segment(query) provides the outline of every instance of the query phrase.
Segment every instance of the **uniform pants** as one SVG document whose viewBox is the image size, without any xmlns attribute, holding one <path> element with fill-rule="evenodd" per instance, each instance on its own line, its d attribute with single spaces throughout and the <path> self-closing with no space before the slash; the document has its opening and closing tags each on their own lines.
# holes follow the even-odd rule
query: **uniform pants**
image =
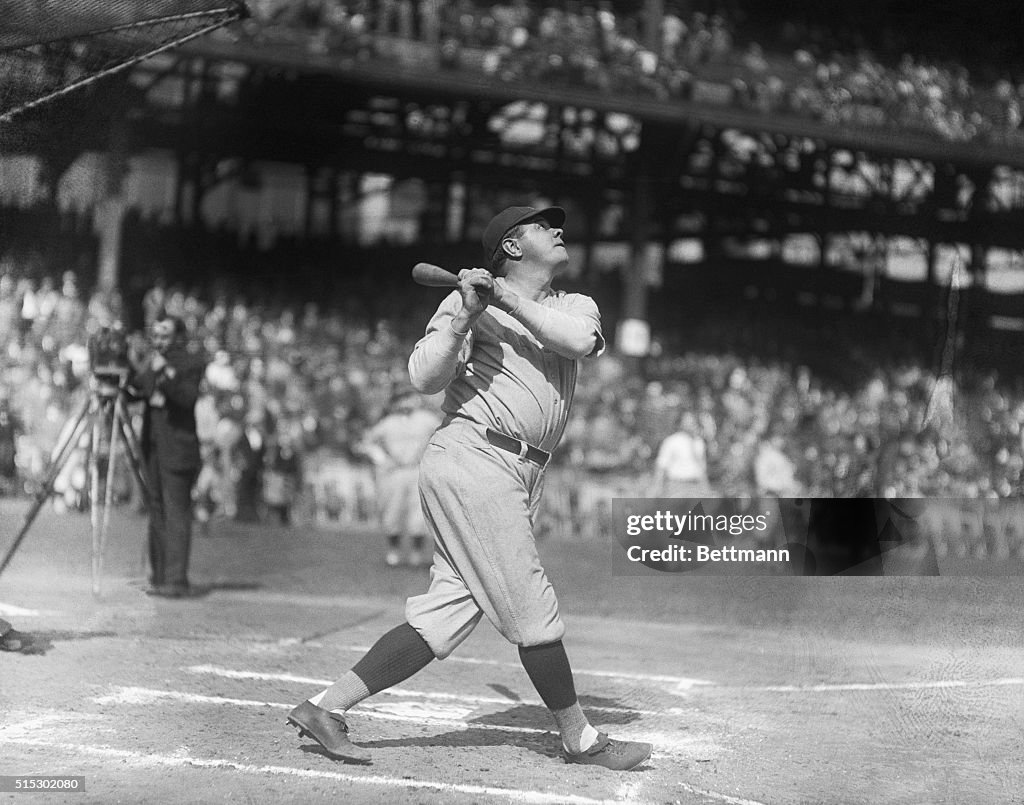
<svg viewBox="0 0 1024 805">
<path fill-rule="evenodd" d="M 197 474 L 196 470 L 171 470 L 161 466 L 159 456 L 155 451 L 148 456 L 146 465 L 149 490 L 149 552 L 152 575 L 151 582 L 155 585 L 188 585 L 187 577 L 191 543 L 192 510 L 191 493 Z"/>
<path fill-rule="evenodd" d="M 377 475 L 377 492 L 382 530 L 386 536 L 396 535 L 402 537 L 419 537 L 427 534 L 418 488 L 419 465 L 410 466 L 393 466 L 382 469 Z"/>
<path fill-rule="evenodd" d="M 521 646 L 542 645 L 560 640 L 564 633 L 557 598 L 541 564 L 532 529 L 543 486 L 543 467 L 488 444 L 482 427 L 456 419 L 436 432 L 426 450 L 420 465 L 420 495 L 427 524 L 436 542 L 428 592 L 407 600 L 406 617 L 440 660 L 448 655 L 470 634 L 484 614 L 507 640 Z"/>
</svg>

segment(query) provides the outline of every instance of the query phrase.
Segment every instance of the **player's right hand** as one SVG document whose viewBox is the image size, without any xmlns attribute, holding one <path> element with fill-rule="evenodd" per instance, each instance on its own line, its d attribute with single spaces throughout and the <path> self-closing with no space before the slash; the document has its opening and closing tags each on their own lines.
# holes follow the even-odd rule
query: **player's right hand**
<svg viewBox="0 0 1024 805">
<path fill-rule="evenodd" d="M 494 278 L 487 270 L 481 268 L 461 269 L 458 275 L 459 280 L 458 288 L 462 297 L 463 309 L 467 314 L 474 318 L 478 317 L 493 300 Z"/>
</svg>

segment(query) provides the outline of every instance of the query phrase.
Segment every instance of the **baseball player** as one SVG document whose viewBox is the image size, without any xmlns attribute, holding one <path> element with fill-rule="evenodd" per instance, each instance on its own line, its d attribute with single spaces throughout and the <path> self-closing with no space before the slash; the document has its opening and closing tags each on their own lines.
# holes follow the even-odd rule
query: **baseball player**
<svg viewBox="0 0 1024 805">
<path fill-rule="evenodd" d="M 350 742 L 344 712 L 367 697 L 402 682 L 434 660 L 446 658 L 471 632 L 485 615 L 503 636 L 516 645 L 524 668 L 558 726 L 566 761 L 621 770 L 637 768 L 651 756 L 651 744 L 611 739 L 591 726 L 577 699 L 573 676 L 562 641 L 564 630 L 557 598 L 539 559 L 532 530 L 549 455 L 561 437 L 573 397 L 579 360 L 603 351 L 599 312 L 590 297 L 552 291 L 551 280 L 567 265 L 568 257 L 561 235 L 565 214 L 561 208 L 510 207 L 497 214 L 484 229 L 483 244 L 487 267 L 460 270 L 457 289 L 440 304 L 408 361 L 412 385 L 427 395 L 444 390 L 444 420 L 429 442 L 420 465 L 420 498 L 436 546 L 428 591 L 406 601 L 406 621 L 380 638 L 354 667 L 333 685 L 290 711 L 288 722 L 320 743 L 332 758 L 369 761 L 370 752 Z"/>
<path fill-rule="evenodd" d="M 404 556 L 412 567 L 418 567 L 422 564 L 427 528 L 418 492 L 419 461 L 440 420 L 436 413 L 422 406 L 415 388 L 398 388 L 393 396 L 389 412 L 366 433 L 363 442 L 363 449 L 372 456 L 376 469 L 376 489 L 382 527 L 387 538 L 386 565 L 393 567 L 399 565 Z"/>
</svg>

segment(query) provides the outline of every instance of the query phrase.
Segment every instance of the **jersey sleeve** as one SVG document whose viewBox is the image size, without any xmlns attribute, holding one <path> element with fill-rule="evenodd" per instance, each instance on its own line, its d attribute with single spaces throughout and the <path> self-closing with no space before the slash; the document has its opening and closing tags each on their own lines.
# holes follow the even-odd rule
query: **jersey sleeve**
<svg viewBox="0 0 1024 805">
<path fill-rule="evenodd" d="M 600 311 L 595 301 L 585 294 L 567 293 L 557 299 L 558 304 L 556 309 L 561 310 L 582 322 L 582 326 L 587 333 L 595 337 L 594 348 L 585 357 L 597 357 L 605 351 L 606 344 L 602 331 Z"/>
<path fill-rule="evenodd" d="M 591 297 L 580 294 L 571 294 L 571 302 L 579 315 L 589 322 L 596 339 L 594 349 L 585 357 L 598 357 L 606 350 L 606 344 L 602 330 L 600 312 L 596 303 Z"/>
<path fill-rule="evenodd" d="M 412 385 L 421 393 L 434 394 L 444 389 L 455 379 L 466 362 L 472 348 L 472 332 L 465 334 L 457 333 L 452 326 L 453 317 L 461 310 L 461 298 L 458 292 L 452 292 L 441 304 L 428 323 L 425 334 L 416 344 L 410 357 L 408 365 Z"/>
</svg>

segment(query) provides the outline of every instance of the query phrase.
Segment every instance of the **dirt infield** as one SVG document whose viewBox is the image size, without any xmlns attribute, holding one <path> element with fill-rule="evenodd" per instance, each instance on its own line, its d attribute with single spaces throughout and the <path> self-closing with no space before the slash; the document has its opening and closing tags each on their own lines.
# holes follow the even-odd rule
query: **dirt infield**
<svg viewBox="0 0 1024 805">
<path fill-rule="evenodd" d="M 372 532 L 303 531 L 216 523 L 209 538 L 197 538 L 192 565 L 205 595 L 185 601 L 150 599 L 141 592 L 143 518 L 116 513 L 99 601 L 91 595 L 88 519 L 46 512 L 37 521 L 0 583 L 0 615 L 40 640 L 41 654 L 0 653 L 0 775 L 84 775 L 84 793 L 0 793 L 0 802 L 139 803 L 183 802 L 529 803 L 1021 803 L 1024 797 L 1024 637 L 1018 623 L 1024 600 L 1019 567 L 959 564 L 939 578 L 797 578 L 669 576 L 612 577 L 609 545 L 547 541 L 541 551 L 563 604 L 581 699 L 592 720 L 617 735 L 653 740 L 655 757 L 637 773 L 618 773 L 564 765 L 553 726 L 510 647 L 486 623 L 451 657 L 351 711 L 352 738 L 373 751 L 372 765 L 348 765 L 330 760 L 283 723 L 288 709 L 347 669 L 369 643 L 401 619 L 404 597 L 425 587 L 426 570 L 385 568 L 378 538 Z M 0 551 L 14 538 L 21 506 L 0 506 Z"/>
</svg>

